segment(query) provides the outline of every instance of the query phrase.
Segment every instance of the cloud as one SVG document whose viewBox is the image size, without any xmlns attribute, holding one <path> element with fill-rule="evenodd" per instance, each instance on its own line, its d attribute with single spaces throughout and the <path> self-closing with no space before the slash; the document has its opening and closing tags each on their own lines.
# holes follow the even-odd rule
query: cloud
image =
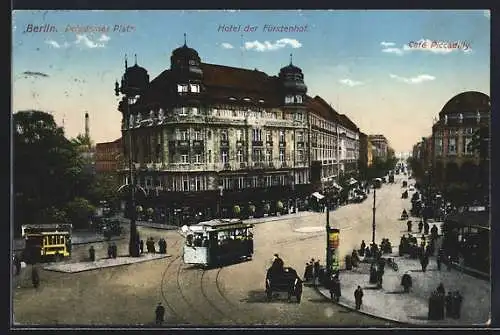
<svg viewBox="0 0 500 335">
<path fill-rule="evenodd" d="M 227 49 L 232 49 L 234 48 L 233 45 L 232 45 L 229 43 L 224 42 L 224 43 L 221 44 L 222 48 Z"/>
<path fill-rule="evenodd" d="M 437 40 L 421 39 L 419 40 L 411 41 L 404 45 L 400 48 L 392 46 L 391 48 L 389 44 L 393 42 L 381 42 L 381 45 L 385 47 L 381 51 L 385 53 L 389 53 L 401 56 L 415 51 L 428 52 L 436 54 L 447 54 L 458 51 L 461 51 L 468 54 L 471 50 L 470 42 L 469 44 L 467 41 L 453 41 Z"/>
<path fill-rule="evenodd" d="M 104 34 L 103 33 L 99 39 L 100 42 L 108 42 L 111 38 L 108 36 Z"/>
<path fill-rule="evenodd" d="M 78 37 L 74 43 L 80 45 L 80 46 L 84 46 L 91 49 L 98 48 L 103 48 L 106 46 L 106 42 L 104 42 L 98 43 L 91 40 L 87 35 L 83 34 L 79 34 L 75 36 Z"/>
<path fill-rule="evenodd" d="M 22 75 L 32 77 L 49 77 L 49 75 L 48 74 L 36 71 L 24 71 L 22 74 Z"/>
<path fill-rule="evenodd" d="M 393 42 L 384 42 L 384 41 L 380 43 L 381 46 L 386 47 L 390 47 L 395 46 L 395 43 Z"/>
<path fill-rule="evenodd" d="M 491 15 L 491 11 L 489 10 L 485 10 L 484 9 L 483 14 L 486 18 L 490 19 Z"/>
<path fill-rule="evenodd" d="M 349 79 L 343 79 L 338 81 L 341 82 L 339 83 L 346 85 L 350 87 L 358 86 L 363 84 L 364 83 L 360 81 L 356 81 Z"/>
<path fill-rule="evenodd" d="M 281 49 L 289 46 L 292 48 L 299 48 L 303 46 L 299 41 L 295 39 L 284 38 L 279 40 L 274 43 L 268 41 L 260 42 L 256 40 L 252 42 L 245 42 L 244 49 L 249 50 L 254 50 L 260 52 L 273 51 Z"/>
<path fill-rule="evenodd" d="M 407 78 L 392 74 L 388 75 L 394 79 L 398 80 L 398 81 L 410 84 L 417 84 L 428 81 L 432 81 L 436 79 L 436 77 L 426 74 L 422 74 L 414 77 L 408 78 Z"/>
<path fill-rule="evenodd" d="M 56 41 L 52 40 L 46 40 L 45 43 L 53 47 L 54 48 L 58 48 L 56 49 L 62 48 L 66 48 L 70 46 L 70 44 L 66 42 L 65 42 L 61 44 Z"/>
</svg>

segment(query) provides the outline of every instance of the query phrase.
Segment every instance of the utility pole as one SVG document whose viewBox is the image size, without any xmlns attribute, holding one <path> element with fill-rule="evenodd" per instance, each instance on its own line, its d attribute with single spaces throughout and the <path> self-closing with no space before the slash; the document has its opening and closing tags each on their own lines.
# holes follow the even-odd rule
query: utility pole
<svg viewBox="0 0 500 335">
<path fill-rule="evenodd" d="M 330 221 L 329 209 L 327 205 L 326 208 L 326 270 L 327 278 L 331 278 L 332 258 L 330 242 L 330 224 L 329 219 Z"/>
<path fill-rule="evenodd" d="M 373 210 L 372 227 L 372 244 L 375 244 L 375 237 L 376 221 L 375 217 L 376 213 L 376 190 L 374 187 L 373 198 Z"/>
</svg>

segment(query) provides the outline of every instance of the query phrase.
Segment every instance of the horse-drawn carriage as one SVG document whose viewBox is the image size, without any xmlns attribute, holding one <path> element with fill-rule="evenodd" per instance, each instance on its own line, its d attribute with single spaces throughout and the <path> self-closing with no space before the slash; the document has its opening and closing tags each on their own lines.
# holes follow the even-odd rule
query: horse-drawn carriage
<svg viewBox="0 0 500 335">
<path fill-rule="evenodd" d="M 268 269 L 266 277 L 265 288 L 266 286 L 266 295 L 269 301 L 273 296 L 273 292 L 286 292 L 288 295 L 288 300 L 290 300 L 292 296 L 295 296 L 297 300 L 297 303 L 300 303 L 302 294 L 302 281 L 295 270 L 290 267 L 284 267 L 282 272 L 276 270 L 272 268 Z"/>
</svg>

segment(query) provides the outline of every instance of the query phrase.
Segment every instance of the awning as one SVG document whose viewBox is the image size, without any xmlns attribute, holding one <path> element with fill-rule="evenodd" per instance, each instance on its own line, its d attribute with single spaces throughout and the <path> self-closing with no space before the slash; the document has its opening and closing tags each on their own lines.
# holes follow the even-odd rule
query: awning
<svg viewBox="0 0 500 335">
<path fill-rule="evenodd" d="M 343 188 L 335 182 L 333 182 L 332 185 L 334 187 L 338 189 L 338 190 L 342 190 Z"/>
<path fill-rule="evenodd" d="M 349 185 L 352 185 L 358 183 L 358 181 L 353 178 L 350 178 L 349 181 Z"/>
<path fill-rule="evenodd" d="M 324 196 L 318 192 L 315 192 L 311 195 L 317 198 L 319 200 L 323 199 L 325 196 Z"/>
</svg>

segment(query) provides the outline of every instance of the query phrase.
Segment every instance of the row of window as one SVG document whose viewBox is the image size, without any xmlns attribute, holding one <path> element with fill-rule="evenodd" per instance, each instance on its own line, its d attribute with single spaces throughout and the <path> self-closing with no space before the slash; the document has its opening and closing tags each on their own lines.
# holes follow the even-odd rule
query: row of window
<svg viewBox="0 0 500 335">
<path fill-rule="evenodd" d="M 462 146 L 457 145 L 458 141 L 457 139 L 452 137 L 448 139 L 447 152 L 447 154 L 452 154 L 450 155 L 461 153 L 468 155 L 474 153 L 474 151 L 469 148 L 472 138 L 468 137 L 464 141 Z M 443 150 L 443 140 L 442 138 L 438 138 L 435 142 L 435 149 L 436 155 L 441 155 L 444 153 Z"/>
<path fill-rule="evenodd" d="M 189 129 L 176 129 L 176 140 L 203 140 L 202 129 L 195 129 L 190 131 Z M 263 130 L 259 128 L 252 128 L 252 141 L 263 141 Z M 219 134 L 222 141 L 229 141 L 229 129 L 222 129 Z M 236 141 L 245 141 L 244 130 L 242 129 L 236 129 Z M 304 132 L 300 131 L 296 132 L 296 142 L 304 142 L 305 140 Z M 272 142 L 272 130 L 264 130 L 266 142 Z M 286 130 L 279 130 L 279 142 L 286 142 Z M 207 131 L 208 139 L 211 139 L 211 131 Z"/>
<path fill-rule="evenodd" d="M 289 95 L 285 97 L 285 103 L 288 104 L 299 103 L 299 104 L 303 102 L 303 99 L 301 95 L 297 95 L 293 96 L 294 95 Z"/>
<path fill-rule="evenodd" d="M 200 85 L 196 84 L 179 84 L 178 83 L 177 88 L 178 93 L 185 93 L 189 92 L 194 93 L 200 93 Z"/>
<path fill-rule="evenodd" d="M 459 128 L 457 129 L 444 129 L 441 131 L 436 132 L 435 136 L 438 137 L 456 136 L 460 136 L 461 134 L 470 135 L 475 134 L 473 133 L 477 130 L 473 128 Z"/>
</svg>

